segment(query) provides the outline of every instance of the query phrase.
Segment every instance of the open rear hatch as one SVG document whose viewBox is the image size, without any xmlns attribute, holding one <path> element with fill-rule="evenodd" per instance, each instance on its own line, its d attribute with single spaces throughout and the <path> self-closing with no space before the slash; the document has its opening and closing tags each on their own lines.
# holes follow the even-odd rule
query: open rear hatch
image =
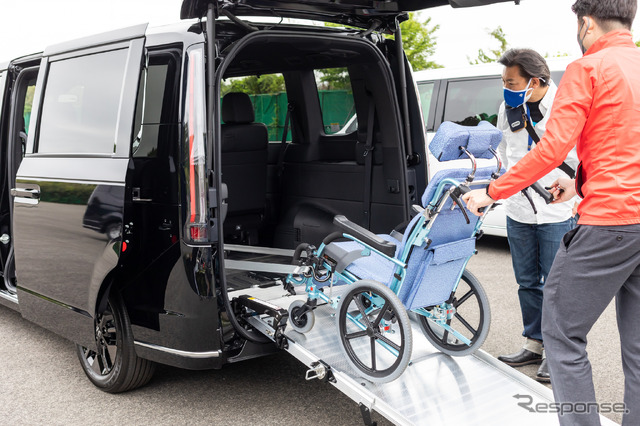
<svg viewBox="0 0 640 426">
<path fill-rule="evenodd" d="M 225 0 L 217 0 L 218 10 L 229 9 L 237 16 L 268 16 L 318 20 L 365 28 L 370 28 L 374 21 L 379 21 L 385 29 L 391 27 L 397 17 L 405 13 L 445 5 L 450 5 L 455 8 L 464 7 L 472 7 L 504 2 L 512 2 L 519 3 L 519 0 L 392 0 L 388 1 L 366 0 L 240 0 L 232 2 Z M 184 0 L 181 9 L 181 19 L 201 18 L 206 15 L 209 3 L 216 2 L 211 0 Z"/>
</svg>

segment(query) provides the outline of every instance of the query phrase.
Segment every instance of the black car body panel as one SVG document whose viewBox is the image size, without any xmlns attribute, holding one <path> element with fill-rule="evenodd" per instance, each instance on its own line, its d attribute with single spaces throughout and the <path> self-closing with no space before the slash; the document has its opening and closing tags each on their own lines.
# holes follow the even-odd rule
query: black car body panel
<svg viewBox="0 0 640 426">
<path fill-rule="evenodd" d="M 222 15 L 226 9 L 237 16 L 264 16 L 285 17 L 303 19 L 311 19 L 365 28 L 375 27 L 389 29 L 394 28 L 396 19 L 406 20 L 406 12 L 410 12 L 449 4 L 453 7 L 470 7 L 502 2 L 507 2 L 515 0 L 402 0 L 388 1 L 366 0 L 344 0 L 338 1 L 316 0 L 241 0 L 236 2 L 203 0 L 183 0 L 180 17 L 184 19 L 201 18 L 206 15 L 209 4 L 214 3 Z"/>
<path fill-rule="evenodd" d="M 453 7 L 472 7 L 502 2 L 511 2 L 515 0 L 401 0 L 389 1 L 365 0 L 344 0 L 338 1 L 316 0 L 305 0 L 301 1 L 295 0 L 241 0 L 233 3 L 240 11 L 243 6 L 247 9 L 272 9 L 278 13 L 287 12 L 308 12 L 307 17 L 317 17 L 330 18 L 339 14 L 355 16 L 377 16 L 389 15 L 394 16 L 400 13 L 420 10 L 449 4 Z M 211 0 L 184 0 L 182 4 L 180 18 L 185 19 L 199 18 L 206 15 L 207 8 Z M 227 2 L 223 1 L 214 2 L 224 6 Z"/>
</svg>

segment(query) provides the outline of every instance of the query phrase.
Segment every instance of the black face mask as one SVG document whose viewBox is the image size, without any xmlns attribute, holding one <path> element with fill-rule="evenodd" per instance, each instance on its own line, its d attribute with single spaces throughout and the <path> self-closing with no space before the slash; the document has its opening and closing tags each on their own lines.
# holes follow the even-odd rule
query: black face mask
<svg viewBox="0 0 640 426">
<path fill-rule="evenodd" d="M 585 31 L 584 36 L 580 37 L 580 34 L 583 28 L 585 23 L 583 19 L 579 28 L 577 36 L 577 40 L 583 55 L 585 54 L 587 50 L 584 45 L 584 40 L 586 37 L 588 29 L 590 26 L 590 18 L 587 18 L 587 29 L 585 29 Z"/>
</svg>

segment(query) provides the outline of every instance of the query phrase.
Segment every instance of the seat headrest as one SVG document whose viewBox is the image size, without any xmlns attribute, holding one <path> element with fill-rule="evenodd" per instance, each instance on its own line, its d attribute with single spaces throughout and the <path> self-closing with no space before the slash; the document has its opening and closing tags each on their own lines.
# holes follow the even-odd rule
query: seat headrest
<svg viewBox="0 0 640 426">
<path fill-rule="evenodd" d="M 468 158 L 464 152 L 459 147 L 464 146 L 475 158 L 494 158 L 489 149 L 490 147 L 496 150 L 502 139 L 502 132 L 490 123 L 482 120 L 477 126 L 464 126 L 456 124 L 452 122 L 443 122 L 438 129 L 434 138 L 429 146 L 431 153 L 440 161 L 447 161 Z"/>
<path fill-rule="evenodd" d="M 222 100 L 222 119 L 225 123 L 234 124 L 253 123 L 255 118 L 253 106 L 250 97 L 246 93 L 234 92 L 225 94 Z"/>
</svg>

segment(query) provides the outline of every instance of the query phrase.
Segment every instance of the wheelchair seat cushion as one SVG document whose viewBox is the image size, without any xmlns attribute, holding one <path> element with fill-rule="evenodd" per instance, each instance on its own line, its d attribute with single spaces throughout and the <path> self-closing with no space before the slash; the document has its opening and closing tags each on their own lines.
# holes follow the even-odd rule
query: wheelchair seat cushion
<svg viewBox="0 0 640 426">
<path fill-rule="evenodd" d="M 360 279 L 372 279 L 388 286 L 391 284 L 395 268 L 394 264 L 382 256 L 372 251 L 370 255 L 360 257 L 347 266 L 346 270 Z M 351 241 L 335 242 L 330 245 L 335 245 L 349 252 L 356 251 L 363 252 L 364 248 L 361 244 Z M 397 239 L 387 234 L 378 234 L 378 237 L 390 242 L 396 244 L 396 252 L 394 256 L 396 258 L 399 256 L 400 246 Z"/>
</svg>

